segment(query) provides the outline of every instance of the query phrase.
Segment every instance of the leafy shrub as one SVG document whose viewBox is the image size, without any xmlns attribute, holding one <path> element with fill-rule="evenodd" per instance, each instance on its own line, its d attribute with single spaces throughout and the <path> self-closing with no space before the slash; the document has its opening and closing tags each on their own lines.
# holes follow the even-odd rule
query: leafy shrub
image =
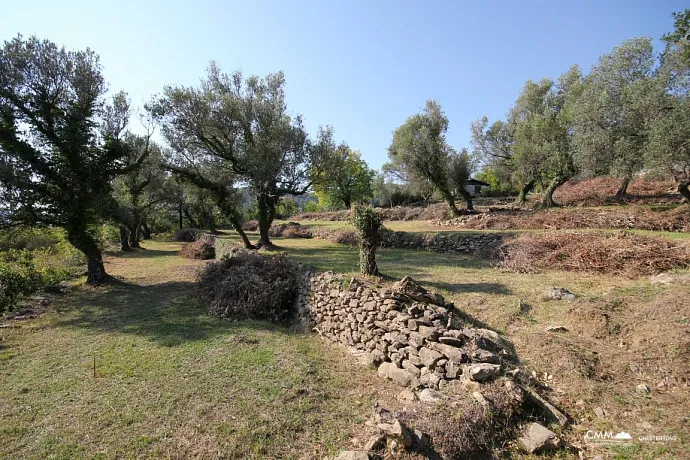
<svg viewBox="0 0 690 460">
<path fill-rule="evenodd" d="M 197 281 L 197 291 L 202 301 L 208 304 L 210 314 L 222 317 L 239 315 L 254 318 L 263 318 L 278 322 L 286 319 L 291 311 L 297 292 L 297 277 L 298 267 L 281 255 L 268 256 L 252 251 L 234 247 L 227 252 L 219 262 L 208 264 L 200 274 Z"/>
<path fill-rule="evenodd" d="M 174 237 L 175 241 L 184 242 L 193 242 L 198 240 L 201 234 L 201 230 L 194 228 L 185 228 L 177 231 Z"/>
<path fill-rule="evenodd" d="M 279 218 L 285 219 L 297 214 L 299 212 L 297 203 L 293 198 L 289 197 L 283 197 L 280 201 L 276 207 L 276 216 Z"/>
<path fill-rule="evenodd" d="M 56 284 L 68 278 L 70 273 L 64 268 L 52 267 L 37 267 L 32 252 L 24 250 L 3 253 L 3 259 L 0 263 L 0 313 L 13 310 L 19 301 L 37 292 L 46 286 Z"/>
<path fill-rule="evenodd" d="M 309 201 L 303 205 L 301 212 L 304 213 L 311 213 L 320 211 L 320 208 L 318 202 L 314 201 Z"/>
<path fill-rule="evenodd" d="M 120 241 L 120 237 L 119 230 L 116 226 L 104 224 L 99 228 L 98 239 L 103 247 L 108 248 L 112 246 L 119 245 Z"/>
<path fill-rule="evenodd" d="M 186 245 L 180 250 L 179 255 L 190 259 L 207 260 L 213 259 L 216 257 L 215 238 L 208 235 L 199 240 Z"/>
</svg>

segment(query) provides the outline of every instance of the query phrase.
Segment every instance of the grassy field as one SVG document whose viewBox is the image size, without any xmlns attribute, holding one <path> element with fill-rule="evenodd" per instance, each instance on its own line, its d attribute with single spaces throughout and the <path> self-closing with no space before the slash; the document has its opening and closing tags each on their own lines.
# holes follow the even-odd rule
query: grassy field
<svg viewBox="0 0 690 460">
<path fill-rule="evenodd" d="M 177 257 L 178 244 L 145 242 L 146 251 L 107 259 L 107 269 L 122 281 L 106 288 L 78 288 L 62 299 L 52 311 L 35 320 L 18 322 L 19 328 L 0 330 L 3 347 L 0 351 L 0 458 L 220 458 L 318 458 L 346 447 L 355 427 L 361 426 L 377 393 L 388 388 L 371 370 L 363 369 L 341 350 L 324 344 L 319 338 L 258 322 L 230 322 L 207 316 L 194 300 L 193 281 L 200 262 Z M 93 359 L 96 358 L 98 378 L 93 378 Z M 379 390 L 371 391 L 374 381 Z"/>
<path fill-rule="evenodd" d="M 193 279 L 203 263 L 178 257 L 179 243 L 144 242 L 145 251 L 107 258 L 107 269 L 121 281 L 105 288 L 76 287 L 40 318 L 17 323 L 20 327 L 0 330 L 0 458 L 320 458 L 346 448 L 370 414 L 373 401 L 383 400 L 390 407 L 398 388 L 378 378 L 374 370 L 361 367 L 341 349 L 324 343 L 319 338 L 260 322 L 219 320 L 208 316 L 194 298 Z M 514 343 L 523 365 L 551 387 L 551 398 L 577 421 L 565 435 L 589 457 L 599 453 L 619 458 L 682 458 L 690 455 L 688 370 L 690 351 L 687 293 L 690 274 L 687 270 L 674 273 L 675 281 L 667 285 L 652 285 L 648 278 L 630 279 L 557 272 L 518 274 L 501 271 L 471 257 L 404 250 L 380 250 L 380 271 L 394 279 L 409 275 L 443 294 L 465 312 L 467 322 L 498 330 Z M 276 244 L 293 259 L 323 270 L 354 274 L 357 270 L 357 250 L 319 240 L 275 239 Z M 678 436 L 673 443 L 636 443 L 614 449 L 583 444 L 586 430 L 628 431 L 636 437 L 644 434 Z M 551 301 L 546 294 L 553 285 L 565 287 L 580 296 L 575 302 Z M 564 325 L 569 331 L 556 334 L 544 331 L 549 325 Z M 635 391 L 640 382 L 652 388 L 650 395 Z M 519 299 L 531 306 L 528 312 L 519 311 Z M 97 360 L 98 379 L 93 377 L 93 358 Z"/>
</svg>

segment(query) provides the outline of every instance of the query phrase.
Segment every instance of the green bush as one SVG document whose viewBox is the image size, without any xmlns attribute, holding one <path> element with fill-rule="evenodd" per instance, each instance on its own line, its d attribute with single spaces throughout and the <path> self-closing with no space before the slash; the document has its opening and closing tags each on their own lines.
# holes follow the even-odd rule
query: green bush
<svg viewBox="0 0 690 460">
<path fill-rule="evenodd" d="M 99 227 L 98 239 L 102 246 L 106 248 L 111 247 L 109 246 L 119 245 L 120 239 L 119 229 L 113 225 L 105 224 Z"/>
<path fill-rule="evenodd" d="M 56 284 L 70 277 L 69 271 L 65 268 L 46 266 L 37 267 L 32 251 L 23 250 L 21 251 L 13 250 L 2 254 L 2 260 L 0 260 L 0 313 L 13 310 L 19 301 L 37 292 L 46 286 Z"/>
<path fill-rule="evenodd" d="M 302 212 L 305 213 L 318 212 L 321 210 L 319 205 L 318 202 L 314 201 L 310 201 L 306 203 L 305 203 L 303 207 L 302 208 Z"/>
</svg>

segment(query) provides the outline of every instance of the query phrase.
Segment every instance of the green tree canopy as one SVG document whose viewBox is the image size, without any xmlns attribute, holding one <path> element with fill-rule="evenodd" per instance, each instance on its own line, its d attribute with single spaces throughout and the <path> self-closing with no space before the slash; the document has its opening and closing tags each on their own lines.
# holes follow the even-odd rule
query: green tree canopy
<svg viewBox="0 0 690 460">
<path fill-rule="evenodd" d="M 65 228 L 69 242 L 86 255 L 88 263 L 87 283 L 102 283 L 108 279 L 94 232 L 97 225 L 108 218 L 116 206 L 111 195 L 111 183 L 115 177 L 139 166 L 145 159 L 147 151 L 128 164 L 129 147 L 120 137 L 128 124 L 129 106 L 125 94 L 117 93 L 109 105 L 105 101 L 106 87 L 98 56 L 91 50 L 69 51 L 51 42 L 32 37 L 28 39 L 20 36 L 4 44 L 0 51 L 0 191 L 2 195 L 4 224 L 52 225 Z"/>
<path fill-rule="evenodd" d="M 365 202 L 373 197 L 372 184 L 375 173 L 361 157 L 360 153 L 351 149 L 347 144 L 342 143 L 334 150 L 327 162 L 327 166 L 322 169 L 322 178 L 314 187 L 321 204 L 331 204 L 337 206 L 343 205 L 347 210 L 354 204 Z"/>
<path fill-rule="evenodd" d="M 446 134 L 449 122 L 438 103 L 429 99 L 423 112 L 410 117 L 399 127 L 394 131 L 392 141 L 388 153 L 391 163 L 390 169 L 397 171 L 400 176 L 408 180 L 429 183 L 444 199 L 453 215 L 457 215 L 459 211 L 456 206 L 454 197 L 449 182 L 448 170 L 450 156 L 453 150 L 446 142 Z"/>
<path fill-rule="evenodd" d="M 312 174 L 321 168 L 332 133 L 328 130 L 320 130 L 318 143 L 310 142 L 300 116 L 288 116 L 284 90 L 285 81 L 282 73 L 270 74 L 263 78 L 252 76 L 245 79 L 238 71 L 230 75 L 222 73 L 213 62 L 199 88 L 171 86 L 165 88 L 163 95 L 151 108 L 156 117 L 162 121 L 164 136 L 175 150 L 189 159 L 205 156 L 208 162 L 234 176 L 239 183 L 246 183 L 256 195 L 259 217 L 260 245 L 271 246 L 268 230 L 276 214 L 276 206 L 282 196 L 304 194 L 312 184 Z M 213 189 L 221 201 L 232 224 L 248 244 L 248 240 L 242 231 L 237 210 L 231 210 L 229 196 L 222 196 L 220 188 L 223 184 L 211 180 L 200 170 L 187 167 L 184 171 L 185 177 L 199 187 Z"/>
</svg>

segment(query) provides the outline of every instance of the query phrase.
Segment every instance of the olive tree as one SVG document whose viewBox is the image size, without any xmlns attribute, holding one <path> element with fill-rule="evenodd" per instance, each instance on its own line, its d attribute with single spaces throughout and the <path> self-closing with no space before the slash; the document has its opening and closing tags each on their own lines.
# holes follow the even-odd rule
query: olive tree
<svg viewBox="0 0 690 460">
<path fill-rule="evenodd" d="M 130 163 L 125 162 L 130 147 L 120 138 L 128 123 L 129 105 L 124 94 L 116 94 L 112 103 L 106 104 L 106 86 L 97 54 L 90 50 L 69 51 L 51 42 L 32 37 L 27 40 L 20 36 L 4 43 L 0 51 L 0 191 L 3 205 L 2 216 L 5 225 L 25 224 L 64 227 L 69 242 L 87 256 L 87 284 L 98 284 L 108 280 L 94 230 L 98 224 L 109 218 L 116 205 L 111 195 L 111 183 L 115 177 L 139 166 L 145 159 L 147 151 Z"/>
<path fill-rule="evenodd" d="M 151 112 L 162 122 L 163 135 L 174 149 L 190 158 L 203 156 L 207 162 L 233 176 L 238 183 L 246 183 L 256 196 L 261 246 L 271 246 L 268 230 L 276 215 L 276 207 L 282 196 L 306 194 L 312 184 L 312 175 L 318 176 L 324 155 L 329 152 L 332 145 L 332 131 L 320 130 L 318 143 L 310 142 L 301 117 L 288 115 L 284 92 L 285 80 L 281 72 L 261 78 L 254 76 L 244 78 L 241 73 L 225 74 L 213 62 L 199 87 L 167 86 L 161 99 L 150 105 Z M 201 169 L 183 168 L 176 171 L 199 187 L 214 191 L 234 228 L 238 231 L 247 245 L 251 246 L 241 229 L 238 210 L 233 208 L 229 190 L 221 190 L 223 184 L 213 180 Z"/>
<path fill-rule="evenodd" d="M 354 206 L 351 212 L 351 221 L 355 229 L 359 246 L 360 270 L 362 274 L 376 276 L 380 275 L 377 265 L 376 258 L 376 252 L 381 242 L 381 233 L 382 225 L 381 220 L 377 213 L 371 208 L 367 206 Z"/>
<path fill-rule="evenodd" d="M 372 184 L 375 173 L 361 157 L 360 153 L 353 150 L 346 144 L 342 143 L 332 151 L 326 160 L 326 166 L 321 169 L 321 178 L 315 186 L 315 191 L 320 201 L 324 201 L 338 205 L 342 204 L 348 210 L 354 204 L 363 202 L 373 197 Z"/>
<path fill-rule="evenodd" d="M 635 38 L 624 42 L 609 53 L 602 56 L 585 79 L 581 96 L 573 111 L 574 131 L 573 140 L 577 148 L 576 162 L 584 174 L 591 175 L 612 175 L 621 181 L 616 196 L 624 195 L 632 176 L 642 169 L 646 136 L 645 126 L 656 114 L 655 104 L 659 96 L 650 97 L 650 86 L 656 64 L 651 38 Z"/>
<path fill-rule="evenodd" d="M 151 140 L 151 130 L 148 135 L 144 136 L 128 133 L 123 137 L 123 141 L 128 148 L 124 160 L 126 165 L 132 165 L 136 162 L 145 154 L 146 158 L 138 167 L 129 169 L 127 173 L 116 178 L 112 185 L 114 197 L 117 203 L 117 208 L 114 213 L 114 221 L 118 225 L 120 233 L 120 251 L 127 251 L 139 247 L 139 236 L 146 224 L 147 218 L 153 207 L 166 199 L 164 184 L 166 177 L 165 172 L 161 166 L 163 159 L 161 148 Z"/>
<path fill-rule="evenodd" d="M 453 215 L 459 214 L 448 178 L 448 172 L 449 160 L 452 150 L 446 141 L 445 135 L 448 128 L 449 121 L 436 101 L 428 100 L 423 112 L 410 117 L 399 127 L 394 131 L 392 141 L 388 153 L 391 163 L 390 168 L 401 172 L 401 176 L 413 180 L 427 182 L 443 197 Z"/>
</svg>

